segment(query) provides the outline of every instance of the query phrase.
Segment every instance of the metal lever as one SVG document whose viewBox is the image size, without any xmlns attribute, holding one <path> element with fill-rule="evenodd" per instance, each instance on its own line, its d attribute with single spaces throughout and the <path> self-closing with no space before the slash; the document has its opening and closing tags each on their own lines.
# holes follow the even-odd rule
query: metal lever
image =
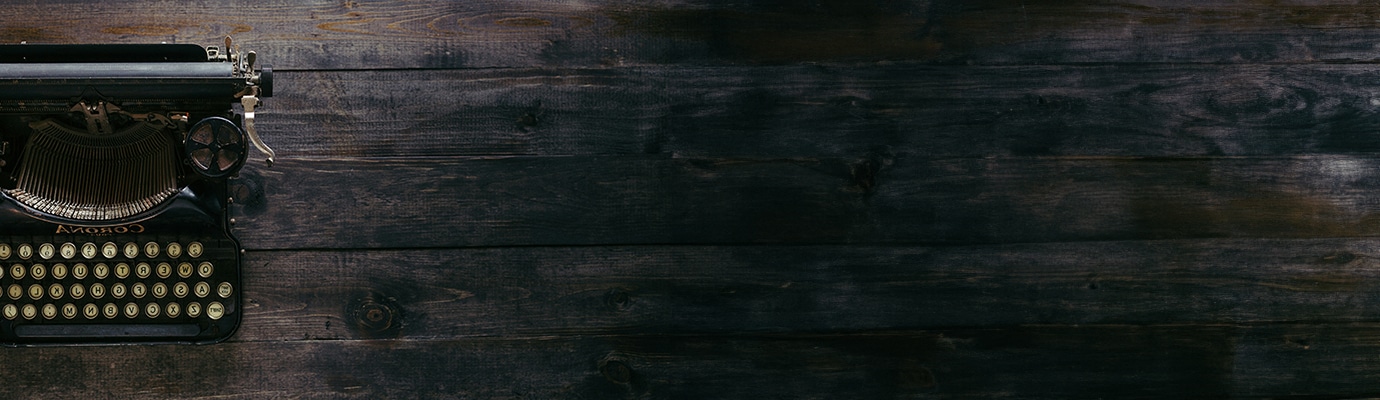
<svg viewBox="0 0 1380 400">
<path fill-rule="evenodd" d="M 259 99 L 254 95 L 246 95 L 241 97 L 241 102 L 244 109 L 244 115 L 243 119 L 245 131 L 256 148 L 267 155 L 266 162 L 267 166 L 271 167 L 274 161 L 275 152 L 262 141 L 256 131 L 254 124 L 254 109 L 259 103 Z"/>
</svg>

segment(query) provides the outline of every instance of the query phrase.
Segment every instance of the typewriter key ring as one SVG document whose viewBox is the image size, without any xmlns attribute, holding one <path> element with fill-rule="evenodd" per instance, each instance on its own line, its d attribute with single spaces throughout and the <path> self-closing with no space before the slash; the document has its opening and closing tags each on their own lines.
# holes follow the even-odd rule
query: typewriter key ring
<svg viewBox="0 0 1380 400">
<path fill-rule="evenodd" d="M 242 167 L 247 157 L 245 132 L 228 119 L 220 117 L 210 117 L 201 120 L 192 126 L 184 143 L 187 158 L 191 164 L 201 175 L 209 177 L 222 177 L 233 173 Z"/>
</svg>

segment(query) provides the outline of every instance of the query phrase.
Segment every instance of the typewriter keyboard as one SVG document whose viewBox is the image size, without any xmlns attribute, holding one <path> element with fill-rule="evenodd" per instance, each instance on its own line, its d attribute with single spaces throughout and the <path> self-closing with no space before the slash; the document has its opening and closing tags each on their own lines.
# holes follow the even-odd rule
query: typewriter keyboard
<svg viewBox="0 0 1380 400">
<path fill-rule="evenodd" d="M 89 241 L 43 240 L 0 242 L 0 291 L 0 328 L 9 327 L 15 337 L 86 337 L 131 336 L 187 337 L 201 335 L 205 328 L 235 312 L 238 304 L 238 279 L 236 246 L 228 241 L 168 238 L 136 241 Z"/>
</svg>

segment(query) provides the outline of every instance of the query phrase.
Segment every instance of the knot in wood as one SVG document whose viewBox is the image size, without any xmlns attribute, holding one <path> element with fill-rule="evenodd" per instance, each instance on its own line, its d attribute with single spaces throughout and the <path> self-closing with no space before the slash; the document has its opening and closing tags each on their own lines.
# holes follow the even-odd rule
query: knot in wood
<svg viewBox="0 0 1380 400">
<path fill-rule="evenodd" d="M 371 294 L 371 295 L 358 299 L 349 308 L 350 320 L 354 322 L 355 329 L 362 337 L 371 338 L 396 337 L 400 334 L 401 324 L 401 309 L 392 298 L 385 297 Z"/>
<path fill-rule="evenodd" d="M 629 290 L 621 288 L 614 288 L 607 292 L 604 299 L 606 306 L 610 309 L 616 311 L 623 311 L 628 310 L 631 306 L 632 300 L 632 296 Z"/>
<path fill-rule="evenodd" d="M 613 383 L 622 385 L 631 383 L 633 375 L 632 369 L 624 363 L 617 360 L 605 360 L 600 366 L 600 372 L 606 379 Z"/>
</svg>

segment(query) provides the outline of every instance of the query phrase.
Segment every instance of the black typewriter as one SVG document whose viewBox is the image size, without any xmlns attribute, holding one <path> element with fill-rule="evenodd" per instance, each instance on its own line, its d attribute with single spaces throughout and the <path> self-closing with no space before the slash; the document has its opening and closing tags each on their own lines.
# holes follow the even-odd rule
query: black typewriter
<svg viewBox="0 0 1380 400">
<path fill-rule="evenodd" d="M 266 154 L 270 166 L 274 155 L 254 130 L 254 110 L 262 98 L 272 96 L 272 70 L 258 66 L 255 52 L 237 52 L 228 38 L 223 47 L 185 44 L 116 45 L 0 45 L 0 345 L 124 343 L 211 343 L 226 339 L 237 329 L 241 316 L 241 247 L 230 231 L 228 181 L 245 164 L 250 144 Z"/>
</svg>

